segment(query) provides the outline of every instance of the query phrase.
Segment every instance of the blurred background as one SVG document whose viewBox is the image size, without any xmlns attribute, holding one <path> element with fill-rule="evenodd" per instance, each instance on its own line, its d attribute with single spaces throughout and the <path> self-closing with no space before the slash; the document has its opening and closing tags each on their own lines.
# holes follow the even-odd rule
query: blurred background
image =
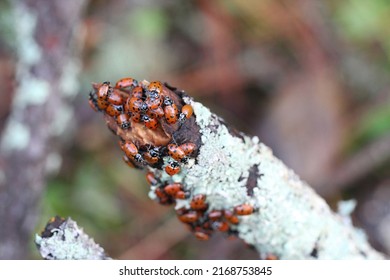
<svg viewBox="0 0 390 280">
<path fill-rule="evenodd" d="M 162 0 L 64 1 L 40 0 L 10 1 L 0 0 L 0 88 L 1 92 L 0 113 L 0 258 L 39 258 L 33 244 L 34 232 L 40 232 L 51 215 L 70 216 L 114 258 L 129 259 L 256 259 L 259 255 L 239 240 L 226 240 L 222 234 L 216 234 L 207 242 L 198 241 L 177 220 L 172 208 L 159 205 L 148 198 L 148 188 L 143 172 L 130 169 L 122 161 L 117 139 L 106 127 L 102 117 L 89 108 L 88 97 L 92 82 L 114 81 L 129 76 L 138 79 L 161 80 L 182 89 L 223 117 L 226 121 L 245 133 L 259 136 L 261 141 L 272 148 L 274 153 L 314 188 L 335 210 L 340 200 L 356 199 L 358 203 L 353 215 L 354 224 L 366 231 L 373 246 L 384 253 L 390 254 L 390 31 L 390 2 L 386 0 L 313 1 L 309 0 L 239 0 L 194 1 Z M 15 239 L 23 246 L 5 246 Z M 42 94 L 42 82 L 48 94 Z M 25 126 L 31 131 L 25 138 Z"/>
</svg>

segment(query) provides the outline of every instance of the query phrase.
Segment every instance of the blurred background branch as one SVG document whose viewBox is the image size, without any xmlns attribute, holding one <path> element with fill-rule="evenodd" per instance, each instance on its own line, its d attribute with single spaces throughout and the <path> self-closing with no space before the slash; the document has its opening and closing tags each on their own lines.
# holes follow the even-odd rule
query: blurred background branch
<svg viewBox="0 0 390 280">
<path fill-rule="evenodd" d="M 8 8 L 14 22 L 15 72 L 15 82 L 12 100 L 9 104 L 7 119 L 4 123 L 1 139 L 1 145 L 0 220 L 2 225 L 0 229 L 0 258 L 26 258 L 31 247 L 32 233 L 36 225 L 37 219 L 40 215 L 37 210 L 48 173 L 59 168 L 61 157 L 58 153 L 58 138 L 63 136 L 69 128 L 69 121 L 73 116 L 73 110 L 69 103 L 71 96 L 75 94 L 78 86 L 77 73 L 78 57 L 74 51 L 74 39 L 84 3 L 83 1 L 24 1 L 14 1 Z M 8 90 L 5 94 L 9 95 L 12 91 Z"/>
<path fill-rule="evenodd" d="M 334 205 L 341 199 L 358 199 L 354 223 L 366 230 L 373 246 L 390 254 L 390 192 L 388 135 L 390 131 L 390 60 L 390 42 L 388 28 L 390 5 L 387 0 L 310 1 L 260 0 L 181 1 L 177 0 L 147 1 L 124 0 L 104 1 L 12 1 L 0 2 L 0 63 L 0 82 L 2 101 L 0 105 L 1 151 L 0 171 L 0 235 L 10 237 L 1 241 L 0 258 L 34 258 L 27 245 L 32 239 L 31 231 L 34 227 L 41 228 L 48 218 L 56 214 L 74 217 L 113 257 L 142 258 L 141 240 L 157 239 L 159 250 L 151 251 L 147 258 L 174 259 L 198 258 L 215 259 L 257 258 L 258 254 L 247 248 L 238 240 L 227 240 L 217 235 L 208 242 L 200 242 L 189 235 L 184 227 L 177 226 L 174 241 L 163 225 L 173 225 L 174 212 L 149 200 L 147 185 L 142 172 L 130 170 L 121 161 L 115 137 L 107 131 L 104 124 L 88 106 L 87 96 L 92 81 L 115 80 L 125 76 L 142 77 L 148 80 L 163 80 L 185 90 L 228 121 L 247 133 L 259 136 L 283 161 Z M 30 58 L 39 49 L 41 54 L 37 61 Z M 45 84 L 46 90 L 37 90 L 37 86 Z M 29 132 L 27 144 L 25 126 Z"/>
</svg>

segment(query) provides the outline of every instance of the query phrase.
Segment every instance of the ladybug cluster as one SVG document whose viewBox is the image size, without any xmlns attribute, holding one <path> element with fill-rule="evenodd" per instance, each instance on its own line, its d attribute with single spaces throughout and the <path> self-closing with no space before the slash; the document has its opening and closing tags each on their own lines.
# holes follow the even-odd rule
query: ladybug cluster
<svg viewBox="0 0 390 280">
<path fill-rule="evenodd" d="M 159 119 L 164 117 L 167 123 L 174 124 L 178 121 L 182 122 L 192 116 L 193 112 L 192 106 L 187 104 L 182 107 L 180 114 L 176 104 L 167 96 L 163 94 L 163 84 L 158 81 L 151 82 L 146 88 L 141 86 L 134 78 L 123 78 L 116 83 L 113 88 L 109 82 L 103 82 L 98 88 L 96 93 L 91 92 L 89 101 L 92 108 L 97 111 L 103 111 L 107 114 L 117 119 L 118 125 L 125 129 L 130 128 L 130 119 L 134 122 L 143 122 L 148 129 L 157 129 L 159 123 Z"/>
<path fill-rule="evenodd" d="M 121 138 L 119 145 L 124 153 L 123 160 L 129 166 L 135 168 L 143 168 L 148 166 L 150 170 L 156 169 L 163 170 L 169 175 L 167 180 L 163 181 L 154 174 L 160 174 L 149 171 L 146 175 L 146 180 L 151 186 L 157 200 L 163 205 L 173 205 L 179 200 L 190 199 L 189 208 L 184 207 L 177 210 L 178 219 L 189 227 L 196 237 L 201 240 L 208 240 L 214 231 L 221 231 L 230 235 L 236 233 L 233 226 L 239 223 L 239 216 L 252 214 L 254 210 L 253 206 L 246 204 L 239 205 L 231 209 L 210 209 L 204 194 L 192 194 L 182 183 L 174 181 L 172 176 L 178 174 L 183 166 L 187 164 L 190 158 L 195 156 L 199 146 L 191 142 L 184 142 L 178 143 L 173 136 L 185 121 L 193 117 L 193 109 L 191 105 L 183 103 L 177 95 L 159 81 L 149 82 L 139 82 L 132 78 L 123 78 L 116 82 L 115 86 L 111 86 L 110 82 L 104 82 L 100 84 L 93 84 L 94 89 L 89 96 L 89 104 L 96 111 L 103 112 L 109 119 L 108 124 L 111 130 Z M 156 135 L 164 135 L 163 140 L 158 143 Z M 152 141 L 146 142 L 145 137 L 149 137 Z M 110 127 L 109 123 L 113 121 L 114 125 Z M 170 138 L 164 138 L 168 134 Z"/>
<path fill-rule="evenodd" d="M 104 82 L 100 85 L 96 85 L 96 90 L 90 93 L 89 104 L 96 111 L 101 111 L 115 119 L 118 126 L 123 130 L 127 130 L 131 128 L 133 123 L 143 123 L 146 129 L 155 130 L 164 122 L 170 125 L 176 124 L 177 122 L 182 123 L 193 115 L 193 111 L 192 106 L 184 103 L 179 114 L 178 107 L 169 96 L 163 93 L 164 85 L 158 81 L 151 82 L 147 86 L 139 84 L 137 80 L 130 78 L 123 78 L 116 82 L 114 87 L 110 86 L 110 82 Z M 163 164 L 162 157 L 169 155 L 171 158 L 165 166 L 166 173 L 172 176 L 180 172 L 180 163 L 187 163 L 188 159 L 197 147 L 194 143 L 184 143 L 180 145 L 172 143 L 165 147 L 157 147 L 150 145 L 140 145 L 128 140 L 123 140 L 118 143 L 125 154 L 122 159 L 131 167 L 140 168 L 146 165 L 153 167 Z"/>
<path fill-rule="evenodd" d="M 235 230 L 230 226 L 239 224 L 238 216 L 248 215 L 254 212 L 254 207 L 248 204 L 237 205 L 233 210 L 223 209 L 218 209 L 208 210 L 208 205 L 206 202 L 206 196 L 203 194 L 197 194 L 192 197 L 189 209 L 183 208 L 177 210 L 178 219 L 182 222 L 188 225 L 189 228 L 199 240 L 208 240 L 214 231 L 226 232 L 229 235 L 236 234 Z"/>
<path fill-rule="evenodd" d="M 171 205 L 175 203 L 177 199 L 186 199 L 191 198 L 189 208 L 181 208 L 176 211 L 178 218 L 182 223 L 186 224 L 189 228 L 199 240 L 208 240 L 214 231 L 226 232 L 229 235 L 235 234 L 235 232 L 230 225 L 236 225 L 240 222 L 238 216 L 251 215 L 254 211 L 254 207 L 248 204 L 242 204 L 235 207 L 231 210 L 224 209 L 216 210 L 210 210 L 204 194 L 196 194 L 191 197 L 191 193 L 184 188 L 183 184 L 176 182 L 162 182 L 157 178 L 155 176 L 153 172 L 148 172 L 146 175 L 146 179 L 149 184 L 155 188 L 154 192 L 160 204 L 165 205 Z"/>
<path fill-rule="evenodd" d="M 154 172 L 148 172 L 146 175 L 146 179 L 149 184 L 155 188 L 154 192 L 159 203 L 163 205 L 171 205 L 175 203 L 177 199 L 186 199 L 190 197 L 190 191 L 185 191 L 182 184 L 178 182 L 163 182 L 155 177 Z"/>
</svg>

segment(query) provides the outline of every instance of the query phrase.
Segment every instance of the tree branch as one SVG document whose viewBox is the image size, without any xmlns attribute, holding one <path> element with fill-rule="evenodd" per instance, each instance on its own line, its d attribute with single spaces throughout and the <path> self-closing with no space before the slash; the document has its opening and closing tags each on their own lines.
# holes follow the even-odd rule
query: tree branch
<svg viewBox="0 0 390 280">
<path fill-rule="evenodd" d="M 84 259 L 95 260 L 102 260 L 111 259 L 105 254 L 104 249 L 94 242 L 88 235 L 84 233 L 83 229 L 79 228 L 77 224 L 71 218 L 65 219 L 55 217 L 49 221 L 41 235 L 36 235 L 35 242 L 43 259 L 56 260 L 80 260 Z"/>
<path fill-rule="evenodd" d="M 149 129 L 141 122 L 131 122 L 131 126 L 121 127 L 115 118 L 101 107 L 110 130 L 119 136 L 123 142 L 121 145 L 124 152 L 123 143 L 133 143 L 137 149 L 135 153 L 128 156 L 127 161 L 130 165 L 148 169 L 151 186 L 150 197 L 164 204 L 174 204 L 179 218 L 192 230 L 197 238 L 205 240 L 217 230 L 237 235 L 259 252 L 261 258 L 269 258 L 275 256 L 280 259 L 384 259 L 383 255 L 369 246 L 364 232 L 353 227 L 348 213 L 333 213 L 324 200 L 320 197 L 292 171 L 273 155 L 271 150 L 259 141 L 258 137 L 251 137 L 236 131 L 200 103 L 194 101 L 183 92 L 165 84 L 159 95 L 173 100 L 180 110 L 186 104 L 191 104 L 195 114 L 187 120 L 169 123 L 167 116 L 158 118 L 159 126 L 155 129 Z M 168 143 L 179 146 L 188 142 L 197 144 L 195 152 L 181 161 L 176 159 L 181 171 L 172 177 L 165 171 L 175 157 L 169 150 Z M 178 184 L 186 195 L 178 197 L 171 194 L 166 186 L 174 183 Z M 150 101 L 152 91 L 149 82 L 142 80 L 143 100 Z M 94 91 L 91 95 L 92 107 L 98 111 L 97 104 L 101 84 L 94 84 Z M 151 162 L 146 160 L 151 148 L 157 148 L 160 152 L 158 162 Z M 131 90 L 121 89 L 121 93 L 126 101 L 135 95 Z M 132 108 L 127 107 L 124 102 L 124 112 L 130 116 L 135 114 Z M 148 108 L 144 114 L 149 114 Z"/>
</svg>

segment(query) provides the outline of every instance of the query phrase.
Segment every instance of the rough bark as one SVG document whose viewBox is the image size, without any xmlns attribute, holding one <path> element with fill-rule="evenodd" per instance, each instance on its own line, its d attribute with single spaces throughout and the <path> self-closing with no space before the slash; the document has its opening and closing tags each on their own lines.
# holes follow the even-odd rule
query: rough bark
<svg viewBox="0 0 390 280">
<path fill-rule="evenodd" d="M 16 44 L 17 67 L 16 80 L 17 84 L 14 95 L 10 114 L 0 140 L 0 220 L 2 224 L 0 228 L 0 259 L 20 259 L 27 258 L 32 233 L 36 223 L 37 207 L 44 186 L 47 173 L 59 166 L 60 155 L 52 150 L 53 139 L 62 135 L 69 122 L 73 113 L 69 103 L 69 98 L 77 92 L 77 84 L 78 62 L 74 56 L 74 49 L 72 45 L 85 1 L 18 0 L 12 1 L 13 7 Z"/>
</svg>

